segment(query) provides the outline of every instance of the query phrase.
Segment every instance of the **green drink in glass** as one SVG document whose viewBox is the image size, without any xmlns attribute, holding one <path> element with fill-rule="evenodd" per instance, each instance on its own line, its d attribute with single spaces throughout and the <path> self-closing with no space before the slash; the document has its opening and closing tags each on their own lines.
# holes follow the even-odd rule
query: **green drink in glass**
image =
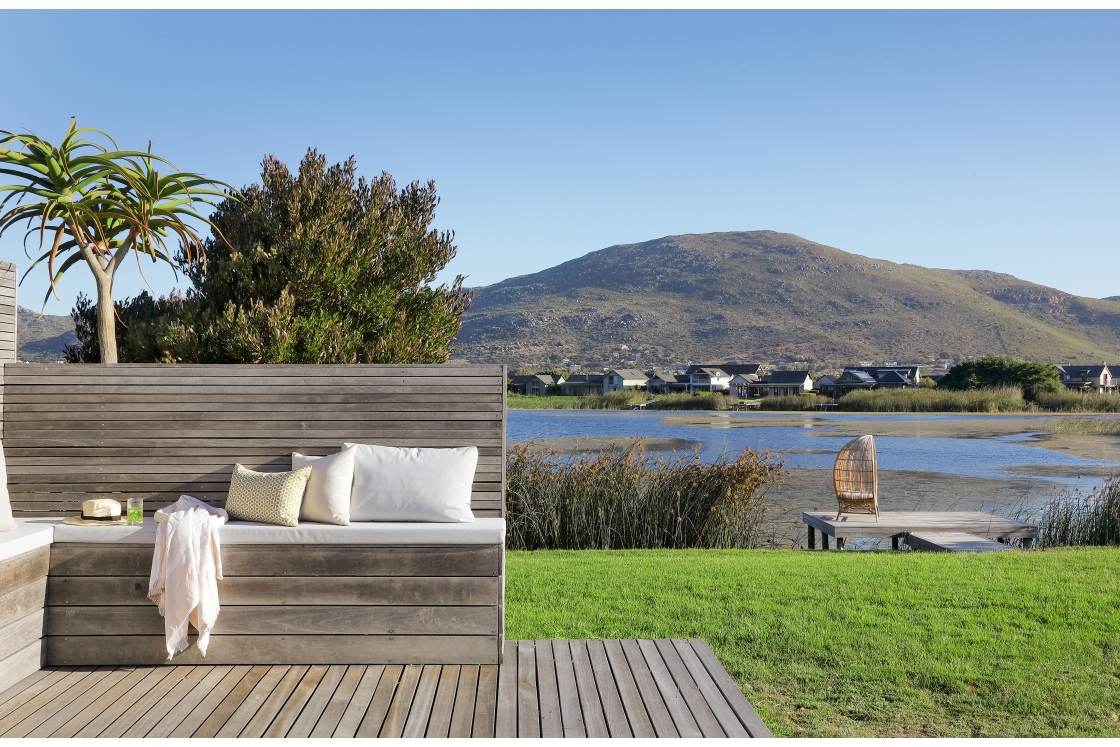
<svg viewBox="0 0 1120 747">
<path fill-rule="evenodd" d="M 129 498 L 127 502 L 127 524 L 130 526 L 142 526 L 143 522 L 143 499 L 139 498 Z"/>
</svg>

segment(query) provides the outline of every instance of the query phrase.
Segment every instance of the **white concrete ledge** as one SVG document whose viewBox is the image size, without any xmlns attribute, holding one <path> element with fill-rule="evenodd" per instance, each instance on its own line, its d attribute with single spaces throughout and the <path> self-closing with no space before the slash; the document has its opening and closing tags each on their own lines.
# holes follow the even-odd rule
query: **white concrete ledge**
<svg viewBox="0 0 1120 747">
<path fill-rule="evenodd" d="M 479 518 L 472 522 L 457 523 L 383 522 L 356 522 L 346 526 L 341 526 L 304 522 L 295 528 L 250 522 L 232 521 L 221 527 L 219 536 L 223 545 L 264 544 L 438 545 L 447 544 L 504 544 L 506 527 L 503 518 Z M 58 519 L 47 520 L 54 522 L 54 541 L 72 543 L 122 543 L 155 544 L 156 522 L 146 517 L 142 527 L 116 526 L 73 526 L 60 524 Z"/>
<path fill-rule="evenodd" d="M 16 519 L 16 529 L 0 533 L 0 562 L 51 544 L 54 532 L 54 526 L 62 521 L 61 519 L 46 518 L 42 519 Z"/>
</svg>

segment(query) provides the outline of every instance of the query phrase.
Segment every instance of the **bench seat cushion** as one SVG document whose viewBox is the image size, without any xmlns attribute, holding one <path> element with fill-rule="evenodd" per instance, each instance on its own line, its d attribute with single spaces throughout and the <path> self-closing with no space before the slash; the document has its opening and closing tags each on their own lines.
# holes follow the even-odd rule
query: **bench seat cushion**
<svg viewBox="0 0 1120 747">
<path fill-rule="evenodd" d="M 454 544 L 505 544 L 505 520 L 501 518 L 478 518 L 469 523 L 370 522 L 354 523 L 347 526 L 302 522 L 295 528 L 253 522 L 231 521 L 220 529 L 219 537 L 222 545 L 256 544 L 431 545 Z M 155 519 L 145 518 L 143 527 L 115 526 L 73 526 L 55 523 L 54 543 L 141 543 L 154 544 L 156 528 Z"/>
</svg>

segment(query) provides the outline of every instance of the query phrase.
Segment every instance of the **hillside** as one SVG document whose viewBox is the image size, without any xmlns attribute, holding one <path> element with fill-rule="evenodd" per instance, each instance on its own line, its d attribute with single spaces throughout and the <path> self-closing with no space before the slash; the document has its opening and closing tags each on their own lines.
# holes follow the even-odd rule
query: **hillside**
<svg viewBox="0 0 1120 747">
<path fill-rule="evenodd" d="M 1050 362 L 1120 360 L 1120 302 L 1078 297 L 996 272 L 942 270 L 863 257 L 783 233 L 759 231 L 666 237 L 638 244 L 612 246 L 540 272 L 479 288 L 456 341 L 456 359 L 535 366 L 563 361 L 602 366 L 634 356 L 645 365 L 734 359 L 808 361 L 817 369 L 863 360 L 926 361 L 970 355 L 1005 354 Z"/>
<path fill-rule="evenodd" d="M 17 314 L 17 339 L 19 360 L 27 362 L 48 363 L 61 361 L 63 348 L 77 342 L 72 318 L 68 316 L 45 315 L 40 319 L 38 313 L 19 306 Z"/>
</svg>

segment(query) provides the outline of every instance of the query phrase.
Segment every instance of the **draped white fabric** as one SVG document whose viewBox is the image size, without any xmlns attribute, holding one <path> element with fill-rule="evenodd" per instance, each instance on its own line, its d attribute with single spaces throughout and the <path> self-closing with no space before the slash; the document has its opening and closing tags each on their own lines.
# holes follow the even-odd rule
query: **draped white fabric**
<svg viewBox="0 0 1120 747">
<path fill-rule="evenodd" d="M 222 571 L 218 528 L 228 520 L 225 509 L 216 508 L 185 494 L 176 503 L 157 512 L 157 527 L 148 597 L 157 604 L 165 622 L 165 632 L 168 660 L 188 647 L 188 623 L 198 631 L 196 643 L 201 654 L 205 657 L 210 633 L 220 610 L 216 581 L 222 578 Z"/>
</svg>

